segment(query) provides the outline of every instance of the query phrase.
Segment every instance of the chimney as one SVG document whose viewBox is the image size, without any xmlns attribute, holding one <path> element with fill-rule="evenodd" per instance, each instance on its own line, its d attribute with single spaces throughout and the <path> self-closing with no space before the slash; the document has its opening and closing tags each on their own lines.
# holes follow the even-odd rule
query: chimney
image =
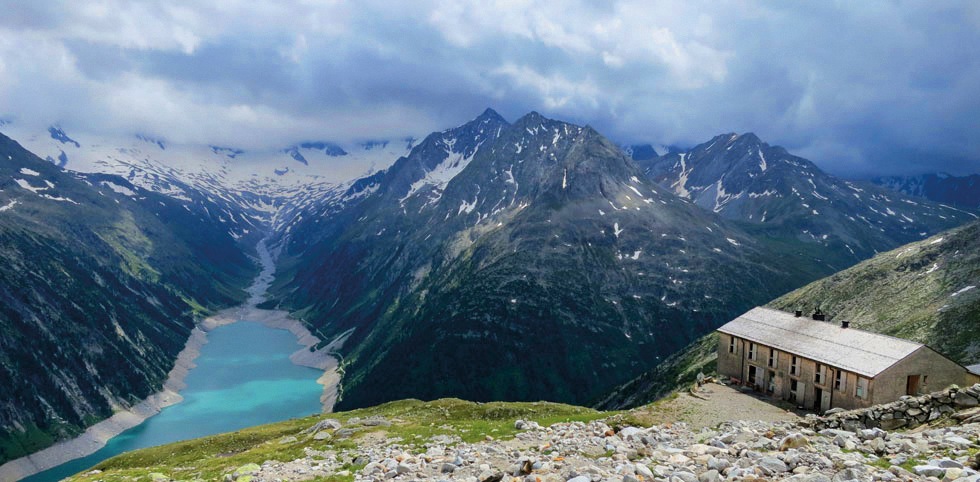
<svg viewBox="0 0 980 482">
<path fill-rule="evenodd" d="M 796 310 L 795 313 L 795 317 L 798 318 L 802 317 L 803 311 L 801 310 Z"/>
<path fill-rule="evenodd" d="M 849 326 L 849 321 L 842 321 L 841 324 L 841 328 L 843 329 L 847 329 Z"/>
<path fill-rule="evenodd" d="M 821 310 L 817 309 L 812 315 L 812 319 L 816 321 L 825 321 L 825 315 Z"/>
</svg>

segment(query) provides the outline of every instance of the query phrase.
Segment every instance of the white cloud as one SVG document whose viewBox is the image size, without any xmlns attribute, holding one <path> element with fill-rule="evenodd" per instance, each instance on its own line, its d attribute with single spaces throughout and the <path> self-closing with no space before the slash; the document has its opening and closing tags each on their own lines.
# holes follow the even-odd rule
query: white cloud
<svg viewBox="0 0 980 482">
<path fill-rule="evenodd" d="M 111 134 L 137 130 L 165 138 L 243 145 L 264 142 L 274 146 L 305 138 L 359 138 L 408 135 L 447 127 L 468 119 L 489 105 L 514 118 L 530 110 L 591 125 L 617 140 L 692 144 L 726 131 L 754 131 L 768 141 L 827 158 L 813 160 L 841 171 L 884 162 L 911 169 L 912 151 L 928 145 L 937 159 L 961 159 L 959 168 L 979 171 L 980 130 L 980 52 L 970 47 L 980 43 L 980 8 L 973 4 L 886 6 L 860 3 L 808 4 L 620 0 L 599 3 L 582 0 L 422 0 L 415 2 L 293 0 L 289 1 L 207 0 L 196 2 L 97 0 L 82 2 L 0 0 L 0 115 L 43 126 L 54 123 Z"/>
<path fill-rule="evenodd" d="M 528 66 L 520 66 L 508 63 L 494 70 L 495 74 L 505 77 L 518 88 L 528 88 L 535 92 L 542 102 L 545 108 L 551 110 L 574 107 L 580 107 L 593 109 L 599 106 L 600 89 L 591 81 L 587 79 L 578 81 L 570 80 L 559 74 L 546 75 L 538 72 Z"/>
</svg>

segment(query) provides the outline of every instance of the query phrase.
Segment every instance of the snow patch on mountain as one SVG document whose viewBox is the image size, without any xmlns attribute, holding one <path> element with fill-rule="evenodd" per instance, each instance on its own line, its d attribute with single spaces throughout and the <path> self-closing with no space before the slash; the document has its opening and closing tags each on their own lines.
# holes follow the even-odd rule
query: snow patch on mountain
<svg viewBox="0 0 980 482">
<path fill-rule="evenodd" d="M 74 134 L 70 137 L 58 127 L 39 132 L 15 124 L 4 126 L 5 133 L 39 156 L 72 171 L 118 175 L 133 185 L 189 203 L 200 197 L 242 210 L 249 221 L 226 213 L 222 216 L 228 223 L 241 224 L 238 234 L 254 228 L 253 223 L 276 223 L 285 218 L 279 211 L 291 211 L 298 205 L 305 206 L 328 199 L 337 200 L 354 180 L 389 166 L 398 158 L 407 154 L 413 143 L 377 141 L 345 144 L 322 142 L 305 142 L 286 149 L 276 148 L 248 150 L 212 144 L 170 144 L 151 136 L 100 137 Z M 297 163 L 292 150 L 306 162 Z"/>
<path fill-rule="evenodd" d="M 688 170 L 685 159 L 688 154 L 686 153 L 680 153 L 679 155 L 680 173 L 677 181 L 671 185 L 671 187 L 677 195 L 683 198 L 690 199 L 692 194 L 687 189 L 688 178 L 693 170 L 693 166 Z"/>
<path fill-rule="evenodd" d="M 102 181 L 101 185 L 108 188 L 113 191 L 131 197 L 137 194 L 132 190 L 127 187 L 114 183 L 110 181 Z"/>
<path fill-rule="evenodd" d="M 976 286 L 975 285 L 971 285 L 963 288 L 952 294 L 951 293 L 951 297 L 956 297 L 960 295 L 976 288 Z"/>
<path fill-rule="evenodd" d="M 15 183 L 20 187 L 31 192 L 36 194 L 42 191 L 47 190 L 54 186 L 48 181 L 44 181 L 47 183 L 47 187 L 36 187 L 26 180 L 22 179 L 14 179 Z"/>
<path fill-rule="evenodd" d="M 425 173 L 424 177 L 412 183 L 408 192 L 405 196 L 399 200 L 402 204 L 420 190 L 428 186 L 441 193 L 452 179 L 462 172 L 471 161 L 479 149 L 479 144 L 468 156 L 461 152 L 455 152 L 453 149 L 457 139 L 450 139 L 445 142 L 447 146 L 445 159 L 430 170 Z"/>
</svg>

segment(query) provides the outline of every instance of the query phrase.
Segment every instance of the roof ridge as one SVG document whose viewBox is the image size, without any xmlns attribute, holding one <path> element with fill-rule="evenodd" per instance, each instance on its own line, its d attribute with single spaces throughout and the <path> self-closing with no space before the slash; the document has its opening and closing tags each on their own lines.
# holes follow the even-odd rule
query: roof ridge
<svg viewBox="0 0 980 482">
<path fill-rule="evenodd" d="M 919 343 L 857 329 L 844 329 L 833 323 L 814 321 L 767 307 L 755 307 L 719 328 L 718 331 L 742 338 L 836 367 L 840 369 L 866 376 L 874 377 L 892 365 L 927 346 Z"/>
<path fill-rule="evenodd" d="M 881 337 L 889 338 L 890 339 L 915 345 L 919 347 L 928 346 L 926 344 L 903 338 L 854 327 L 850 327 L 846 329 Z M 777 309 L 763 306 L 754 308 L 757 309 L 763 309 L 786 315 L 795 319 L 796 318 L 794 314 Z M 827 321 L 811 320 L 821 323 L 825 323 L 831 326 L 839 327 L 839 324 L 834 323 Z M 750 312 L 754 310 L 754 309 L 749 311 Z"/>
</svg>

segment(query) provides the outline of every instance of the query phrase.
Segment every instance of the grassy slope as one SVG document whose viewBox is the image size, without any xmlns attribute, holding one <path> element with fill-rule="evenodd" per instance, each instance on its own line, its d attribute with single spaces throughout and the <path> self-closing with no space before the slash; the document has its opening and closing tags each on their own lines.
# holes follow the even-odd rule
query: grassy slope
<svg viewBox="0 0 980 482">
<path fill-rule="evenodd" d="M 618 409 L 624 407 L 635 407 L 650 403 L 663 398 L 671 393 L 683 388 L 688 387 L 696 381 L 698 373 L 711 374 L 716 372 L 717 352 L 717 335 L 713 332 L 696 340 L 685 348 L 669 357 L 653 369 L 620 386 L 591 405 L 600 409 Z"/>
<path fill-rule="evenodd" d="M 828 320 L 850 320 L 855 327 L 921 342 L 963 364 L 980 363 L 980 272 L 980 221 L 883 253 L 850 268 L 802 287 L 771 302 L 768 306 L 789 311 L 801 308 L 808 312 L 818 308 L 829 314 Z M 716 337 L 710 333 L 664 361 L 662 365 L 619 387 L 592 405 L 606 409 L 632 407 L 655 400 L 691 384 L 699 370 L 709 374 L 714 372 Z M 953 295 L 970 285 L 975 288 Z"/>
<path fill-rule="evenodd" d="M 771 307 L 785 310 L 802 309 L 809 311 L 819 308 L 828 314 L 828 320 L 850 320 L 854 327 L 922 342 L 961 363 L 970 364 L 980 361 L 980 281 L 980 221 L 876 256 L 851 268 L 817 281 L 770 302 Z M 956 294 L 969 286 L 979 287 Z"/>
<path fill-rule="evenodd" d="M 160 473 L 181 480 L 201 479 L 220 480 L 224 475 L 245 464 L 276 460 L 284 461 L 303 457 L 305 446 L 321 451 L 332 450 L 343 456 L 344 452 L 355 448 L 362 437 L 382 433 L 389 438 L 400 437 L 402 445 L 421 447 L 432 436 L 441 434 L 459 436 L 465 442 L 476 442 L 491 436 L 498 440 L 512 438 L 517 433 L 513 421 L 521 418 L 533 420 L 543 425 L 572 421 L 587 421 L 608 417 L 611 413 L 567 405 L 544 402 L 509 403 L 505 402 L 477 403 L 453 399 L 442 399 L 430 402 L 407 400 L 387 403 L 376 407 L 326 415 L 308 417 L 126 453 L 103 462 L 96 466 L 102 473 L 77 477 L 71 480 L 108 482 L 140 479 L 151 473 Z M 352 437 L 318 441 L 312 439 L 313 434 L 301 434 L 304 430 L 327 418 L 338 419 L 346 427 L 358 428 Z M 392 422 L 391 426 L 370 426 L 348 425 L 348 420 L 355 417 L 364 418 L 380 415 Z M 354 480 L 352 476 L 335 480 Z M 296 437 L 296 441 L 289 442 L 287 437 Z M 350 469 L 358 469 L 354 465 L 351 459 Z"/>
</svg>

